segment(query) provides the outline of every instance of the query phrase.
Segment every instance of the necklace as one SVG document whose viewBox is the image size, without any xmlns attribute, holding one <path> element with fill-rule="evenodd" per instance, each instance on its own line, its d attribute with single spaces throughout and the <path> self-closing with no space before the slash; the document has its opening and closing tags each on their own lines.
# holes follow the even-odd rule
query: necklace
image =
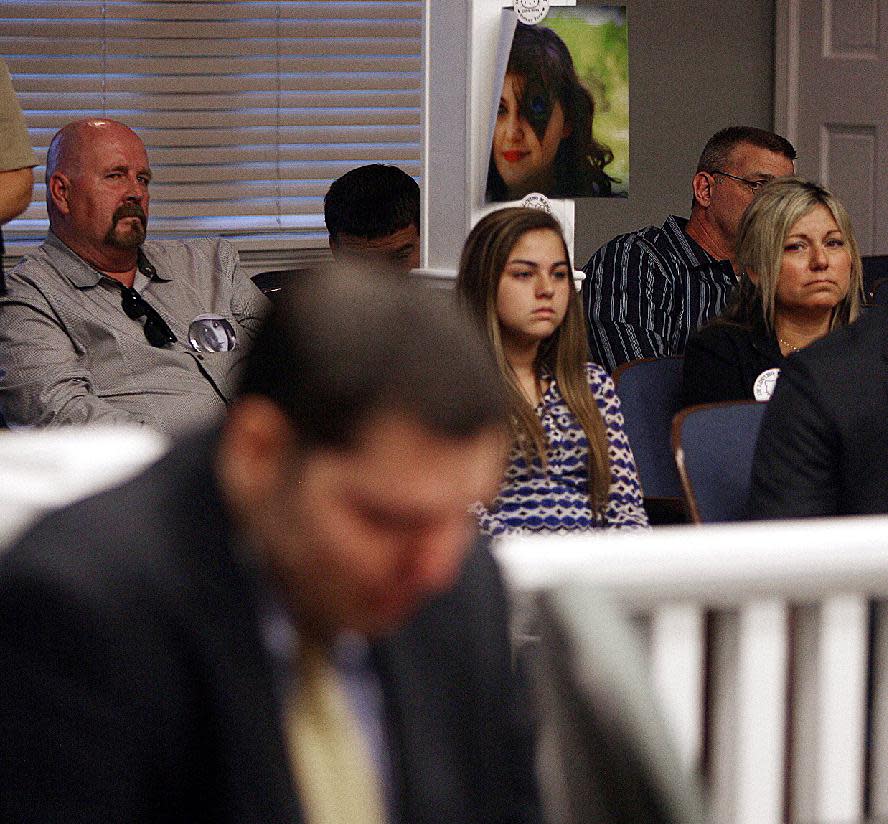
<svg viewBox="0 0 888 824">
<path fill-rule="evenodd" d="M 778 336 L 778 342 L 782 348 L 780 349 L 786 348 L 790 354 L 800 351 L 800 349 L 803 347 L 794 345 L 785 339 Z"/>
</svg>

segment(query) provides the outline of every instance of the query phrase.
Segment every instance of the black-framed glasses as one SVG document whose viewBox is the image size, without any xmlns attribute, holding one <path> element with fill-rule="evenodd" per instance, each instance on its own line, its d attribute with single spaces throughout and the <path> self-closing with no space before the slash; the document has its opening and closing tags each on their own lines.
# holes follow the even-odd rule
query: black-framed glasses
<svg viewBox="0 0 888 824">
<path fill-rule="evenodd" d="M 754 192 L 757 191 L 772 180 L 772 178 L 754 179 L 749 179 L 731 174 L 721 170 L 713 169 L 709 173 L 713 175 L 720 175 L 731 179 L 741 183 Z"/>
<path fill-rule="evenodd" d="M 143 328 L 145 336 L 150 345 L 156 347 L 162 347 L 177 341 L 176 336 L 157 311 L 133 288 L 121 285 L 122 297 L 121 305 L 123 310 L 129 318 L 136 320 L 145 317 Z"/>
</svg>

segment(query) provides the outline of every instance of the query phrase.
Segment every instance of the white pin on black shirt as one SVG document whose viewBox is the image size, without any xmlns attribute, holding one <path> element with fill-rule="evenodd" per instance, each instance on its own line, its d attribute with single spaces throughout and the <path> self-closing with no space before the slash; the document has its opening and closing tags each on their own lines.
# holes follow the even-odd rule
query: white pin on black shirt
<svg viewBox="0 0 888 824">
<path fill-rule="evenodd" d="M 780 371 L 776 366 L 760 372 L 753 385 L 753 394 L 756 401 L 765 401 L 769 400 L 773 393 Z"/>
</svg>

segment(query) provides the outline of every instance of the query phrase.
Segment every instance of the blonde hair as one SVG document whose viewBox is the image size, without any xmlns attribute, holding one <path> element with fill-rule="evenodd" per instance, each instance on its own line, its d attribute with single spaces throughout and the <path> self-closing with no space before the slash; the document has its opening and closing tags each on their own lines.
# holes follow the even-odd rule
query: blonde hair
<svg viewBox="0 0 888 824">
<path fill-rule="evenodd" d="M 857 319 L 863 291 L 862 263 L 848 213 L 839 201 L 825 188 L 797 177 L 787 177 L 773 180 L 761 188 L 744 214 L 740 225 L 736 248 L 737 259 L 742 271 L 740 287 L 735 305 L 726 313 L 729 320 L 749 323 L 757 312 L 762 316 L 769 331 L 774 331 L 777 284 L 782 265 L 785 241 L 793 226 L 813 209 L 821 204 L 829 210 L 844 238 L 851 262 L 850 283 L 848 293 L 833 310 L 830 330 Z M 758 282 L 753 284 L 748 274 L 751 270 L 758 276 Z"/>
<path fill-rule="evenodd" d="M 521 390 L 518 379 L 504 354 L 496 305 L 499 282 L 513 248 L 528 231 L 551 230 L 560 237 L 570 269 L 570 258 L 560 225 L 554 217 L 540 210 L 512 207 L 491 212 L 479 221 L 467 238 L 460 259 L 457 283 L 458 297 L 483 328 L 491 345 L 507 389 L 514 438 L 529 460 L 535 455 L 546 469 L 546 436 L 536 412 Z M 589 454 L 588 469 L 590 502 L 594 511 L 602 510 L 608 494 L 611 472 L 605 424 L 589 387 L 585 364 L 589 357 L 587 340 L 579 297 L 575 289 L 570 288 L 566 316 L 557 330 L 539 346 L 536 365 L 538 373 L 544 369 L 553 375 L 568 406 L 579 422 L 587 438 Z"/>
</svg>

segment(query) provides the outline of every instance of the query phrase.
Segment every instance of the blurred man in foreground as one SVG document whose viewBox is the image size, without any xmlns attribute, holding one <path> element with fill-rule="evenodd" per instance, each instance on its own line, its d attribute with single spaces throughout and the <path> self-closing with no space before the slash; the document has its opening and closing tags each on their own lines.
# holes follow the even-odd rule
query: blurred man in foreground
<svg viewBox="0 0 888 824">
<path fill-rule="evenodd" d="M 496 369 L 476 331 L 457 314 L 449 295 L 373 278 L 345 279 L 329 274 L 302 278 L 276 307 L 250 354 L 242 389 L 220 430 L 186 439 L 148 472 L 123 486 L 48 517 L 0 559 L 0 820 L 17 822 L 178 821 L 248 824 L 295 822 L 537 822 L 532 743 L 512 670 L 504 592 L 488 549 L 474 542 L 469 505 L 495 495 L 508 447 L 507 414 Z"/>
</svg>

